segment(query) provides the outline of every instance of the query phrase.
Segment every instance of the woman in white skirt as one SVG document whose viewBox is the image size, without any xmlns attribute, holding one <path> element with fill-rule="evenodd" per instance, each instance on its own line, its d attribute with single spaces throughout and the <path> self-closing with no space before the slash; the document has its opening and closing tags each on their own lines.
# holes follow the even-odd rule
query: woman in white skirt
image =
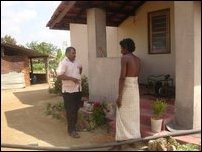
<svg viewBox="0 0 202 152">
<path fill-rule="evenodd" d="M 122 56 L 121 61 L 121 69 L 119 81 L 119 93 L 118 97 L 116 101 L 117 106 L 116 115 L 116 131 L 115 140 L 117 141 L 121 141 L 131 139 L 141 138 L 140 129 L 140 108 L 139 99 L 140 101 L 139 95 L 138 78 L 140 71 L 140 59 L 132 53 L 135 51 L 135 44 L 133 40 L 129 38 L 127 38 L 120 41 L 120 43 Z M 121 146 L 116 146 L 116 148 L 121 149 Z"/>
</svg>

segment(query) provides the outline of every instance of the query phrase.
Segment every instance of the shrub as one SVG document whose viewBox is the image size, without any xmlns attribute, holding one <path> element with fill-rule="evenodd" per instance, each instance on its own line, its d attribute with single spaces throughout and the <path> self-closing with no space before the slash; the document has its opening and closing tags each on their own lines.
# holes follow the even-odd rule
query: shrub
<svg viewBox="0 0 202 152">
<path fill-rule="evenodd" d="M 49 93 L 57 94 L 61 94 L 62 92 L 62 81 L 59 79 L 55 78 L 54 80 L 54 84 L 53 88 L 49 87 L 49 91 L 48 89 Z"/>
<path fill-rule="evenodd" d="M 199 148 L 201 148 L 197 145 L 189 143 L 183 144 L 182 144 L 176 140 L 176 139 L 171 136 L 170 136 L 166 138 L 158 138 L 154 140 L 149 140 L 148 145 L 148 150 L 151 151 L 199 151 Z"/>
<path fill-rule="evenodd" d="M 101 105 L 99 102 L 95 102 L 93 105 L 92 118 L 93 121 L 95 122 L 96 126 L 100 126 L 106 124 L 106 120 L 105 115 L 106 104 L 103 102 Z"/>
<path fill-rule="evenodd" d="M 55 83 L 54 84 L 54 93 L 57 94 L 61 94 L 62 90 L 62 81 L 60 79 L 56 79 Z"/>
<path fill-rule="evenodd" d="M 199 151 L 196 145 L 189 143 L 187 144 L 181 144 L 180 146 L 180 143 L 176 149 L 176 151 Z"/>
<path fill-rule="evenodd" d="M 52 115 L 53 119 L 54 118 L 60 119 L 61 117 L 62 111 L 63 113 L 65 109 L 64 108 L 64 103 L 63 102 L 59 102 L 55 104 L 47 103 L 49 104 L 47 104 L 45 113 L 48 115 Z"/>
<path fill-rule="evenodd" d="M 159 119 L 164 113 L 167 107 L 167 104 L 164 100 L 160 99 L 156 99 L 153 103 L 152 105 L 153 113 L 154 114 L 153 117 L 155 119 Z"/>
<path fill-rule="evenodd" d="M 94 121 L 92 119 L 91 115 L 89 115 L 91 116 L 87 115 L 81 111 L 79 109 L 78 114 L 78 120 L 76 125 L 78 130 L 83 131 L 89 131 L 95 129 L 96 125 Z"/>
<path fill-rule="evenodd" d="M 82 94 L 83 97 L 88 97 L 89 95 L 89 91 L 88 80 L 86 76 L 84 74 L 81 79 Z M 54 86 L 53 88 L 49 88 L 49 93 L 60 94 L 61 94 L 62 90 L 62 82 L 61 80 L 56 78 L 54 81 Z"/>
<path fill-rule="evenodd" d="M 88 97 L 89 95 L 89 90 L 88 79 L 84 74 L 81 79 L 82 95 L 84 97 Z"/>
</svg>

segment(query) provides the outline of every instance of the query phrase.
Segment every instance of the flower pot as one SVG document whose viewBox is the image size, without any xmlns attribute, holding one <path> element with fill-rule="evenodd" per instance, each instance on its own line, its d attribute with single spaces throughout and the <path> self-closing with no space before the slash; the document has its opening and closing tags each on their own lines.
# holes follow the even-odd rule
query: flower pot
<svg viewBox="0 0 202 152">
<path fill-rule="evenodd" d="M 155 119 L 151 118 L 151 130 L 154 132 L 160 132 L 161 131 L 163 119 Z"/>
</svg>

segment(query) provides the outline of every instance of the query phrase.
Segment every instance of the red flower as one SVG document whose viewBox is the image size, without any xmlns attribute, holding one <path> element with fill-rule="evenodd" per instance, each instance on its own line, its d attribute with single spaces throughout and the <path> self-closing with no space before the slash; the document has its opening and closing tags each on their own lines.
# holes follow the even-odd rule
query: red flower
<svg viewBox="0 0 202 152">
<path fill-rule="evenodd" d="M 96 102 L 98 101 L 94 102 L 93 103 L 93 108 L 97 108 L 101 106 L 100 102 Z"/>
</svg>

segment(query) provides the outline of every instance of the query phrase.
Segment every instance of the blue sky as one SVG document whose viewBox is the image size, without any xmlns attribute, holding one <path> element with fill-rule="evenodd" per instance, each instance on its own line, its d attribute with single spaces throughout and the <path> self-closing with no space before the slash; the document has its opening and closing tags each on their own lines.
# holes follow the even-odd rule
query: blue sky
<svg viewBox="0 0 202 152">
<path fill-rule="evenodd" d="M 33 41 L 52 43 L 54 45 L 63 50 L 68 46 L 70 45 L 70 35 L 69 31 L 65 30 L 55 30 L 49 29 L 46 25 L 50 19 L 56 9 L 61 2 L 62 1 L 1 1 L 1 37 L 3 37 L 7 34 L 16 39 L 17 43 L 17 44 L 21 44 L 24 45 Z"/>
</svg>

